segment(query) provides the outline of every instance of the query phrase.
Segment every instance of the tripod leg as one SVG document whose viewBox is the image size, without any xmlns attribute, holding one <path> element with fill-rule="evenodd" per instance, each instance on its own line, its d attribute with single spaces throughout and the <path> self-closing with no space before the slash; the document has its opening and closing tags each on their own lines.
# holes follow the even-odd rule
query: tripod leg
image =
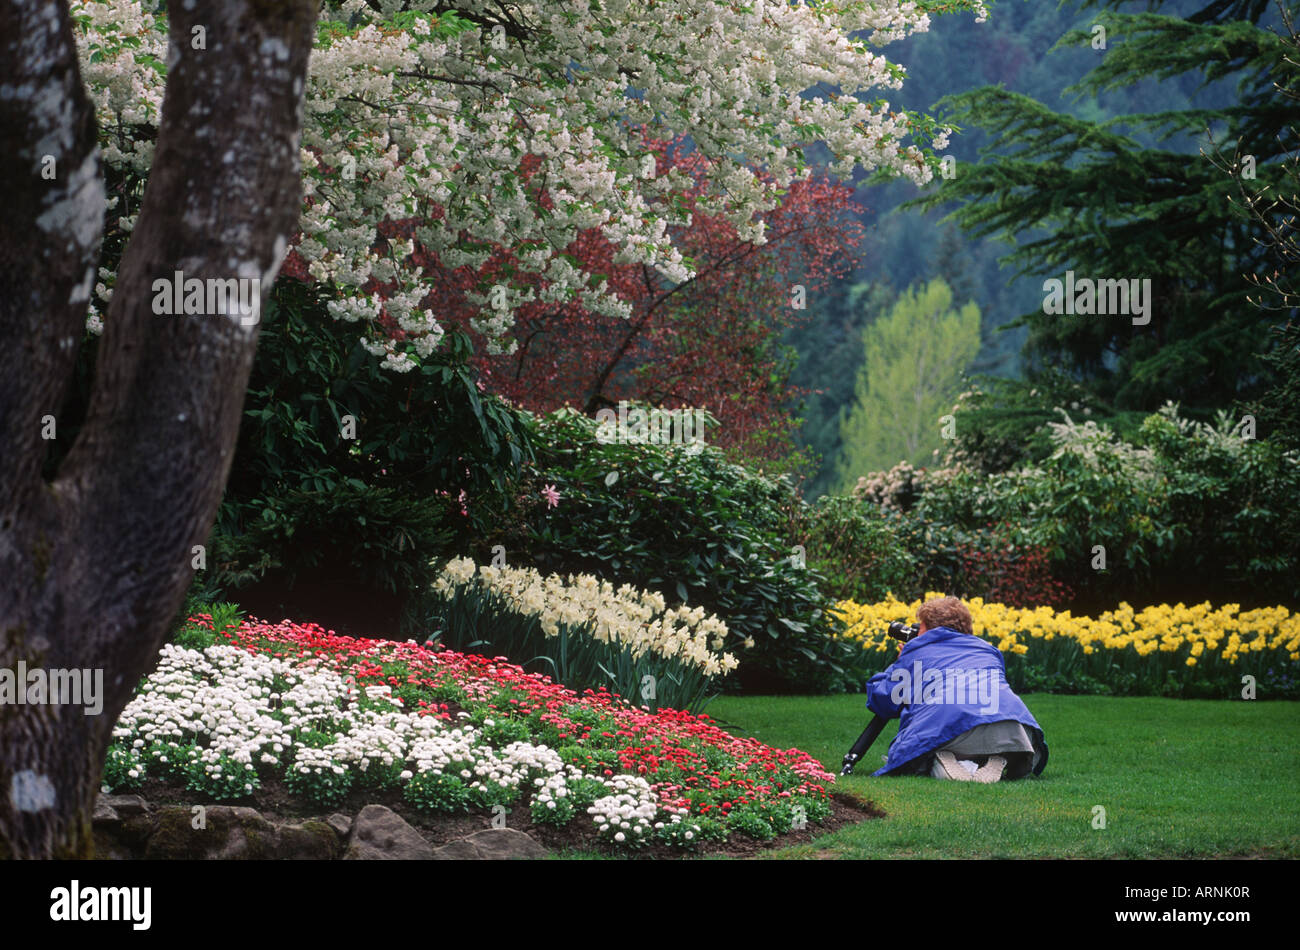
<svg viewBox="0 0 1300 950">
<path fill-rule="evenodd" d="M 852 774 L 854 767 L 878 737 L 887 722 L 885 718 L 876 714 L 844 759 L 841 774 L 846 775 Z"/>
</svg>

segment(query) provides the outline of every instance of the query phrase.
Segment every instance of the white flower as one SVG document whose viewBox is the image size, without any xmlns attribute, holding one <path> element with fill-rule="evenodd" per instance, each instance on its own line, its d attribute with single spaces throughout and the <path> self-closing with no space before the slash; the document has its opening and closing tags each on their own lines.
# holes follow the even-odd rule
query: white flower
<svg viewBox="0 0 1300 950">
<path fill-rule="evenodd" d="M 538 617 L 545 636 L 557 636 L 561 624 L 601 642 L 623 643 L 638 657 L 648 652 L 693 666 L 709 677 L 729 674 L 739 664 L 731 654 L 716 655 L 708 650 L 710 641 L 718 648 L 729 634 L 726 624 L 714 615 L 706 615 L 703 608 L 668 608 L 661 595 L 625 585 L 616 590 L 607 582 L 602 582 L 590 575 L 542 575 L 534 569 L 482 566 L 477 569 L 467 559 L 456 559 L 445 565 L 433 585 L 434 592 L 446 598 L 465 585 L 474 584 L 504 599 L 511 607 L 523 615 Z"/>
<path fill-rule="evenodd" d="M 731 3 L 718 0 L 510 5 L 512 19 L 537 42 L 492 44 L 479 29 L 441 37 L 431 3 L 331 1 L 326 10 L 347 27 L 320 34 L 303 88 L 300 158 L 304 199 L 293 241 L 311 276 L 328 290 L 330 316 L 365 327 L 367 347 L 391 373 L 410 373 L 444 338 L 443 326 L 422 304 L 434 282 L 408 236 L 379 237 L 393 220 L 417 218 L 416 238 L 446 272 L 461 268 L 484 284 L 467 294 L 490 352 L 512 352 L 511 330 L 521 306 L 575 301 L 594 313 L 627 318 L 632 308 L 592 266 L 576 266 L 566 255 L 580 231 L 590 231 L 615 245 L 614 262 L 652 267 L 674 284 L 693 276 L 675 234 L 688 218 L 676 200 L 696 186 L 691 176 L 647 157 L 640 129 L 659 127 L 664 138 L 689 138 L 705 167 L 698 204 L 700 212 L 723 215 L 743 240 L 765 241 L 764 213 L 777 205 L 781 190 L 810 173 L 802 165 L 805 141 L 823 139 L 837 175 L 884 168 L 922 184 L 932 176 L 920 147 L 945 148 L 946 128 L 927 143 L 905 114 L 871 102 L 902 83 L 877 47 L 929 29 L 929 15 L 911 0 L 840 4 Z M 105 163 L 117 173 L 143 180 L 152 164 L 169 63 L 192 52 L 169 48 L 165 23 L 136 0 L 71 0 L 73 32 Z M 511 250 L 518 278 L 498 279 L 494 257 Z M 534 187 L 524 188 L 519 166 L 524 155 L 536 163 Z M 224 165 L 247 159 L 218 145 L 215 159 Z M 405 335 L 399 343 L 378 323 L 382 314 Z M 832 97 L 803 94 L 819 85 L 839 90 Z M 384 297 L 362 290 L 373 281 L 386 285 Z M 482 0 L 468 0 L 467 15 L 488 8 Z M 957 5 L 985 16 L 981 0 Z M 397 10 L 406 8 L 404 28 L 393 28 Z M 129 232 L 134 218 L 122 215 L 117 224 Z"/>
</svg>

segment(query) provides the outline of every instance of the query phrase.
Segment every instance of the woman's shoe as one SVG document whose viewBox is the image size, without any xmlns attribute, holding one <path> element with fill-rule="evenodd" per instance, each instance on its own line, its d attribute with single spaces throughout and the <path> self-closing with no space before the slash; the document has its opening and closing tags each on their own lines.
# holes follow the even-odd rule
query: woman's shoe
<svg viewBox="0 0 1300 950">
<path fill-rule="evenodd" d="M 936 759 L 943 773 L 948 779 L 960 781 L 970 781 L 974 780 L 974 775 L 961 765 L 953 752 L 944 750 L 936 753 Z"/>
<path fill-rule="evenodd" d="M 996 783 L 1000 780 L 1007 763 L 1005 757 L 998 755 L 992 755 L 986 761 L 974 774 L 973 780 L 982 783 Z"/>
</svg>

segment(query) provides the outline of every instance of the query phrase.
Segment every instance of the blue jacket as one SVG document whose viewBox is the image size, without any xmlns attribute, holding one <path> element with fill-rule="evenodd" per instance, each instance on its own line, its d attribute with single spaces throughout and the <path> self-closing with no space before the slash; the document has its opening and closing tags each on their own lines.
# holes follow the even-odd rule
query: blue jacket
<svg viewBox="0 0 1300 950">
<path fill-rule="evenodd" d="M 1007 684 L 1003 656 L 995 646 L 975 636 L 939 626 L 905 644 L 896 661 L 867 683 L 869 710 L 888 719 L 901 714 L 899 731 L 890 746 L 886 764 L 874 775 L 890 774 L 978 725 L 1014 719 L 1024 725 L 1040 755 L 1035 774 L 1046 764 L 1047 751 L 1041 727 Z"/>
</svg>

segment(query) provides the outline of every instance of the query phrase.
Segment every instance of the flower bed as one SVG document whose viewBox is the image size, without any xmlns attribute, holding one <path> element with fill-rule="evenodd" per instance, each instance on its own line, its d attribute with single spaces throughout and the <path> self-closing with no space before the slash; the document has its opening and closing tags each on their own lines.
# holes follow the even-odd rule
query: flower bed
<svg viewBox="0 0 1300 950">
<path fill-rule="evenodd" d="M 612 847 L 631 848 L 649 844 L 691 848 L 740 832 L 759 840 L 822 821 L 831 813 L 828 786 L 834 778 L 807 754 L 730 736 L 705 716 L 665 709 L 649 713 L 606 691 L 578 693 L 498 659 L 424 649 L 416 644 L 342 638 L 309 624 L 247 622 L 218 635 L 204 614 L 162 651 L 161 661 L 117 722 L 103 783 L 112 791 L 134 790 L 151 776 L 219 801 L 249 796 L 264 782 L 279 778 L 297 796 L 327 809 L 355 789 L 399 790 L 407 802 L 423 812 L 447 814 L 503 806 L 526 807 L 534 822 L 559 826 L 587 820 Z"/>
<path fill-rule="evenodd" d="M 1238 605 L 1159 605 L 1136 611 L 1126 603 L 1097 617 L 1078 617 L 1046 607 L 1016 608 L 972 598 L 967 601 L 976 634 L 997 646 L 1006 656 L 1008 680 L 1015 689 L 1136 695 L 1161 695 L 1233 698 L 1251 691 L 1260 698 L 1300 698 L 1300 616 L 1280 606 L 1241 612 Z M 833 610 L 845 625 L 841 637 L 860 643 L 867 651 L 884 652 L 897 644 L 885 635 L 889 621 L 914 618 L 921 600 L 908 603 L 892 598 L 872 605 L 841 601 Z"/>
<path fill-rule="evenodd" d="M 709 700 L 713 681 L 730 673 L 738 664 L 732 653 L 720 653 L 730 635 L 726 624 L 700 607 L 669 607 L 662 595 L 604 581 L 588 574 L 544 576 L 532 568 L 477 566 L 471 559 L 457 558 L 444 565 L 433 587 L 440 600 L 429 620 L 446 647 L 496 653 L 520 663 L 542 663 L 556 681 L 578 690 L 603 686 L 625 696 L 635 696 L 652 709 L 660 705 L 700 712 Z"/>
</svg>

